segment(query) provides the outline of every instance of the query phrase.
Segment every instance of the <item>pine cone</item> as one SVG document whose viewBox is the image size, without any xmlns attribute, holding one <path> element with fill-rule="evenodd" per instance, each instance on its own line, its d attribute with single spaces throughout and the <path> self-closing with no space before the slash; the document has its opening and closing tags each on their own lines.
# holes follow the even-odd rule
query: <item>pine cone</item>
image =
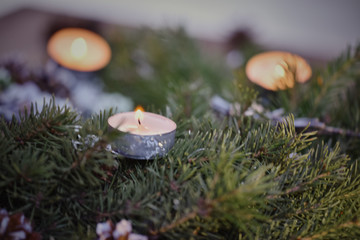
<svg viewBox="0 0 360 240">
<path fill-rule="evenodd" d="M 5 209 L 1 209 L 0 212 L 0 239 L 11 240 L 40 240 L 42 239 L 40 234 L 35 232 L 32 232 L 32 227 L 30 223 L 25 217 L 22 213 L 18 213 L 11 215 L 9 215 L 7 211 Z"/>
</svg>

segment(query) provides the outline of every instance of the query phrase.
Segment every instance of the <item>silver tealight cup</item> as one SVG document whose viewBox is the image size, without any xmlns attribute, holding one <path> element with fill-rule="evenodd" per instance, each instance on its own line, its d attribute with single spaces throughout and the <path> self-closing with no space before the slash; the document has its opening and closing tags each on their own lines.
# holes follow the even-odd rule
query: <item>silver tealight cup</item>
<svg viewBox="0 0 360 240">
<path fill-rule="evenodd" d="M 124 133 L 115 140 L 112 144 L 112 150 L 128 158 L 142 160 L 147 160 L 165 156 L 173 146 L 175 141 L 176 123 L 172 120 L 157 114 L 146 112 L 139 113 L 139 110 L 138 111 L 119 113 L 109 117 L 108 122 L 109 126 L 114 130 L 117 130 Z"/>
</svg>

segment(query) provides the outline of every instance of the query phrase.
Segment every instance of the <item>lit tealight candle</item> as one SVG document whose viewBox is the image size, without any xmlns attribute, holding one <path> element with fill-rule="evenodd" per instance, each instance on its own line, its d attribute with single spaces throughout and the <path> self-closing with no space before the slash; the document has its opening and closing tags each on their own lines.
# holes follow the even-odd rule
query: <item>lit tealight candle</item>
<svg viewBox="0 0 360 240">
<path fill-rule="evenodd" d="M 100 69 L 107 65 L 111 57 L 111 51 L 107 42 L 100 36 L 88 30 L 79 28 L 65 28 L 55 33 L 49 40 L 47 48 L 48 54 L 59 64 L 67 68 L 78 71 L 95 71 Z"/>
<path fill-rule="evenodd" d="M 274 91 L 278 90 L 282 90 L 294 87 L 295 82 L 303 83 L 307 81 L 311 76 L 312 72 L 311 68 L 307 62 L 301 57 L 297 55 L 286 52 L 276 51 L 267 52 L 256 55 L 249 60 L 246 66 L 246 74 L 251 81 L 260 86 L 266 89 Z"/>
<path fill-rule="evenodd" d="M 118 138 L 113 144 L 114 150 L 124 156 L 135 159 L 151 159 L 164 156 L 171 148 L 174 144 L 175 138 L 176 124 L 171 120 L 163 116 L 149 112 L 145 112 L 141 109 L 137 109 L 133 112 L 129 112 L 119 113 L 109 117 L 108 122 L 109 126 L 122 132 L 127 133 Z"/>
</svg>

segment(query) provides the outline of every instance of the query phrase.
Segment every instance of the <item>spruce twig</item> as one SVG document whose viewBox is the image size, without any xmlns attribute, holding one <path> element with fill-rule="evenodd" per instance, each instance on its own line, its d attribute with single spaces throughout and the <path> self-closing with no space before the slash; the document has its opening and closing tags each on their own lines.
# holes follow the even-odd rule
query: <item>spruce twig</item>
<svg viewBox="0 0 360 240">
<path fill-rule="evenodd" d="M 322 87 L 319 94 L 316 97 L 313 104 L 313 110 L 316 111 L 318 108 L 318 106 L 323 99 L 326 94 L 328 94 L 329 89 L 339 78 L 343 76 L 343 74 L 347 72 L 353 65 L 359 61 L 360 61 L 360 49 L 356 49 L 354 56 L 348 58 L 343 62 L 341 66 L 337 68 L 334 72 L 330 73 L 331 74 L 328 81 L 326 81 L 324 85 Z M 316 112 L 311 112 L 313 113 L 310 115 L 312 115 Z M 348 51 L 350 52 L 350 48 Z M 348 56 L 351 54 L 347 54 Z"/>
<path fill-rule="evenodd" d="M 336 226 L 334 226 L 325 231 L 312 235 L 312 236 L 296 238 L 299 240 L 308 240 L 321 239 L 325 237 L 330 233 L 335 233 L 340 230 L 345 228 L 349 228 L 356 227 L 360 228 L 360 222 L 358 221 L 350 221 L 346 222 Z"/>
</svg>

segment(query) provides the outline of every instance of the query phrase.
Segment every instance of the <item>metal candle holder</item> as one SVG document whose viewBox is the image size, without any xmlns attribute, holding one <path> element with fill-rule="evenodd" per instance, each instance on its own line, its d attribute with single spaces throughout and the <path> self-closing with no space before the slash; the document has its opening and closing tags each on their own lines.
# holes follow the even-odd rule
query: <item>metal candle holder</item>
<svg viewBox="0 0 360 240">
<path fill-rule="evenodd" d="M 150 132 L 145 134 L 141 132 L 134 133 L 129 131 L 118 137 L 112 144 L 112 150 L 128 158 L 142 160 L 147 160 L 165 156 L 173 146 L 175 141 L 176 125 L 173 121 L 160 115 L 145 112 L 144 115 L 144 124 L 148 124 L 147 126 Z M 109 126 L 114 130 L 122 132 L 120 126 L 123 126 L 127 124 L 132 124 L 132 126 L 136 126 L 136 119 L 132 120 L 135 112 L 130 112 L 126 113 L 121 113 L 111 116 L 108 120 Z M 152 128 L 157 128 L 154 134 L 152 132 Z"/>
</svg>

